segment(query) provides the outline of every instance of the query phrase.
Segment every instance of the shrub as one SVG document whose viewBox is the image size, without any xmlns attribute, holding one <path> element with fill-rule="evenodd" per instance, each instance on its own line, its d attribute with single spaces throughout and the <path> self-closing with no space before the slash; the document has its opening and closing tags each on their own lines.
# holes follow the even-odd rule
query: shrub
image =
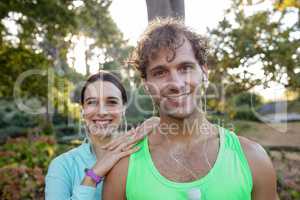
<svg viewBox="0 0 300 200">
<path fill-rule="evenodd" d="M 257 107 L 261 105 L 262 105 L 262 97 L 257 94 L 249 92 L 243 92 L 233 97 L 233 99 L 235 106 L 245 106 L 245 105 L 249 107 Z"/>
<path fill-rule="evenodd" d="M 44 193 L 44 174 L 45 174 L 50 161 L 53 157 L 55 153 L 56 149 L 56 143 L 53 138 L 42 136 L 44 137 L 35 137 L 29 138 L 21 137 L 13 139 L 8 139 L 5 144 L 1 146 L 0 151 L 0 199 L 6 200 L 37 199 L 43 199 Z"/>
<path fill-rule="evenodd" d="M 0 99 L 0 141 L 4 141 L 7 137 L 14 137 L 24 135 L 29 132 L 28 131 L 37 128 L 42 117 L 38 115 L 29 114 L 25 112 L 19 110 L 13 100 L 8 98 L 9 99 Z"/>
<path fill-rule="evenodd" d="M 29 138 L 21 137 L 13 139 L 8 139 L 6 143 L 0 148 L 0 156 L 1 154 L 0 163 L 0 167 L 2 167 L 16 164 L 24 166 L 31 167 L 29 168 L 39 167 L 43 169 L 47 167 L 50 161 L 53 157 L 56 150 L 57 149 L 56 142 L 52 137 L 41 136 L 39 137 L 35 137 Z"/>
<path fill-rule="evenodd" d="M 66 136 L 71 136 L 78 135 L 80 131 L 79 129 L 80 129 L 79 125 L 73 124 L 75 125 L 60 125 L 55 127 L 55 129 L 56 137 L 59 138 Z"/>
<path fill-rule="evenodd" d="M 239 120 L 244 120 L 255 121 L 259 121 L 257 117 L 255 115 L 252 109 L 247 106 L 241 106 L 236 108 L 235 109 L 234 119 Z"/>
<path fill-rule="evenodd" d="M 7 200 L 39 199 L 44 199 L 44 175 L 46 174 L 49 163 L 55 156 L 72 148 L 74 146 L 68 145 L 58 145 L 54 137 L 44 136 L 32 137 L 21 137 L 7 140 L 0 148 L 0 199 Z"/>
<path fill-rule="evenodd" d="M 11 127 L 9 126 L 22 127 L 34 127 L 38 125 L 40 116 L 27 113 L 23 111 L 19 110 L 15 103 L 12 99 L 1 99 L 0 102 L 0 128 Z M 28 101 L 29 102 L 32 104 L 32 102 Z"/>
<path fill-rule="evenodd" d="M 11 166 L 0 168 L 0 198 L 3 200 L 12 200 L 35 199 L 44 199 L 44 179 L 43 170 L 38 167 L 30 168 L 26 166 L 17 167 Z"/>
</svg>

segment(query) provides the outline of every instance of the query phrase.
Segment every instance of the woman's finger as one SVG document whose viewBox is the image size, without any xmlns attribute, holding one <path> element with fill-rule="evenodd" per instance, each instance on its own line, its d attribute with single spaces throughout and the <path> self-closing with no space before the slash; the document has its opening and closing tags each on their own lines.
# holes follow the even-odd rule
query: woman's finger
<svg viewBox="0 0 300 200">
<path fill-rule="evenodd" d="M 110 147 L 114 145 L 116 143 L 122 138 L 119 137 L 117 138 L 116 138 L 111 141 L 107 144 L 103 146 L 101 146 L 101 149 L 105 149 L 106 150 Z"/>
<path fill-rule="evenodd" d="M 147 135 L 155 128 L 159 125 L 160 119 L 159 117 L 150 117 L 152 118 L 145 120 L 147 121 L 144 121 L 142 125 L 141 125 L 136 128 L 136 134 L 145 136 Z"/>
<path fill-rule="evenodd" d="M 136 143 L 137 143 L 149 134 L 153 129 L 153 127 L 145 129 L 143 129 L 140 127 L 139 126 L 136 130 L 135 134 L 131 137 L 128 144 L 130 145 Z"/>
<path fill-rule="evenodd" d="M 129 150 L 122 152 L 119 154 L 119 158 L 122 158 L 128 156 L 133 153 L 137 152 L 140 148 L 141 147 L 137 147 L 133 148 Z"/>
<path fill-rule="evenodd" d="M 139 141 L 140 140 L 150 133 L 159 123 L 159 117 L 151 117 L 151 118 L 146 120 L 142 125 L 137 127 L 136 129 L 132 129 L 120 137 L 115 139 L 109 143 L 101 147 L 102 149 L 113 150 L 118 146 L 129 139 L 129 140 L 133 138 L 135 139 L 129 144 L 132 144 Z"/>
<path fill-rule="evenodd" d="M 127 147 L 124 147 L 123 151 L 126 151 L 132 148 L 137 144 L 135 143 L 133 144 L 127 145 Z"/>
<path fill-rule="evenodd" d="M 127 143 L 129 142 L 125 142 L 116 147 L 113 151 L 116 152 L 120 152 L 124 151 L 125 148 L 126 150 L 126 146 L 127 148 L 130 144 Z"/>
<path fill-rule="evenodd" d="M 135 134 L 136 130 L 135 128 L 132 128 L 123 135 L 127 136 L 131 136 Z"/>
<path fill-rule="evenodd" d="M 127 146 L 129 146 L 133 144 L 133 145 L 137 143 L 145 137 L 145 135 L 139 134 L 135 134 L 137 135 L 130 137 L 132 138 L 129 138 L 127 142 Z"/>
<path fill-rule="evenodd" d="M 113 140 L 107 144 L 101 147 L 103 149 L 112 150 L 116 148 L 118 146 L 123 142 L 127 140 L 127 138 L 134 134 L 135 132 L 134 128 L 133 130 L 131 130 L 125 134 Z"/>
<path fill-rule="evenodd" d="M 111 151 L 115 149 L 119 146 L 123 144 L 126 146 L 130 143 L 131 144 L 132 139 L 133 141 L 134 135 L 133 137 L 131 133 L 131 136 L 128 136 L 126 135 L 119 140 L 118 142 L 113 145 L 111 145 L 108 149 L 108 150 L 112 150 Z"/>
<path fill-rule="evenodd" d="M 120 147 L 120 144 L 124 143 L 126 141 L 126 137 L 124 136 L 120 138 L 106 148 L 111 151 L 118 147 L 119 145 Z"/>
</svg>

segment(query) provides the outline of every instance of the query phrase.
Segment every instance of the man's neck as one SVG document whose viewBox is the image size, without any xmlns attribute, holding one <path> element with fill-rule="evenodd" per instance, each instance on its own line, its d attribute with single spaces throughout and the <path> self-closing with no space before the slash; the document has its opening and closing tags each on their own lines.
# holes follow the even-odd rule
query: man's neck
<svg viewBox="0 0 300 200">
<path fill-rule="evenodd" d="M 195 113 L 185 118 L 176 118 L 162 115 L 160 118 L 159 133 L 166 135 L 170 141 L 178 142 L 182 142 L 193 139 L 197 138 L 201 138 L 205 134 L 209 134 L 212 130 L 212 125 L 208 121 L 203 113 Z"/>
</svg>

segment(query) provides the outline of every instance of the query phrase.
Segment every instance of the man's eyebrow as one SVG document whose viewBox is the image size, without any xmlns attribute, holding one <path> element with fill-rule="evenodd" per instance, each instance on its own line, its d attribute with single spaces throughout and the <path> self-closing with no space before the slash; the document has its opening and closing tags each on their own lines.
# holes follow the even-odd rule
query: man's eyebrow
<svg viewBox="0 0 300 200">
<path fill-rule="evenodd" d="M 197 63 L 190 61 L 184 61 L 180 63 L 179 62 L 178 66 L 187 64 L 194 65 Z"/>
<path fill-rule="evenodd" d="M 165 69 L 167 67 L 163 65 L 158 65 L 156 66 L 151 69 L 150 68 L 150 72 L 161 69 Z"/>
</svg>

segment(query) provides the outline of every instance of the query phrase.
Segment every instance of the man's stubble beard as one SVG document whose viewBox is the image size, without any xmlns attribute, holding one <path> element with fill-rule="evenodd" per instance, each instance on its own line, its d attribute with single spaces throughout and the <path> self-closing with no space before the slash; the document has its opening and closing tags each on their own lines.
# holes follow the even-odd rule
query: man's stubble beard
<svg viewBox="0 0 300 200">
<path fill-rule="evenodd" d="M 184 108 L 183 112 L 184 114 L 183 113 L 180 117 L 180 113 L 177 115 L 175 114 L 179 112 L 177 111 L 173 111 L 165 105 L 164 104 L 164 98 L 157 99 L 153 99 L 155 106 L 159 111 L 161 118 L 162 116 L 164 117 L 165 116 L 171 119 L 178 120 L 183 120 L 181 121 L 188 120 L 188 121 L 192 120 L 192 121 L 199 118 L 199 115 L 203 115 L 202 117 L 206 116 L 205 115 L 202 108 L 203 107 L 203 103 L 200 97 L 196 95 L 200 95 L 197 93 L 195 94 L 191 94 L 193 95 L 192 99 L 192 103 Z M 190 112 L 186 112 L 186 114 L 185 114 L 185 110 L 189 110 L 190 109 Z M 189 108 L 189 106 L 193 107 L 191 108 Z M 195 104 L 193 105 L 191 105 L 191 104 Z"/>
</svg>

